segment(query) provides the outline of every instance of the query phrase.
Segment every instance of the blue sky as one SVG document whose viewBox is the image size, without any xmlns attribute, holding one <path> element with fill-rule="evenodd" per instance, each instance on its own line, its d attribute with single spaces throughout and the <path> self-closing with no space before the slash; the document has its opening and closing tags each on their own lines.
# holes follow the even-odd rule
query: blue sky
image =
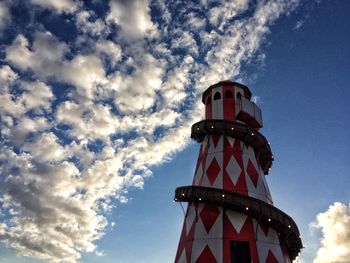
<svg viewBox="0 0 350 263">
<path fill-rule="evenodd" d="M 293 217 L 300 229 L 305 248 L 300 259 L 303 263 L 347 262 L 350 257 L 350 196 L 349 185 L 350 155 L 349 92 L 350 74 L 350 1 L 257 1 L 239 0 L 228 3 L 217 1 L 199 1 L 191 4 L 186 1 L 98 1 L 48 0 L 12 1 L 2 0 L 0 4 L 0 128 L 0 262 L 111 262 L 130 263 L 173 262 L 184 217 L 181 206 L 172 202 L 175 187 L 192 183 L 199 145 L 189 139 L 191 124 L 203 118 L 204 111 L 200 101 L 201 92 L 208 86 L 224 79 L 239 81 L 249 86 L 263 112 L 264 124 L 262 132 L 270 141 L 275 160 L 267 179 L 275 205 Z"/>
</svg>

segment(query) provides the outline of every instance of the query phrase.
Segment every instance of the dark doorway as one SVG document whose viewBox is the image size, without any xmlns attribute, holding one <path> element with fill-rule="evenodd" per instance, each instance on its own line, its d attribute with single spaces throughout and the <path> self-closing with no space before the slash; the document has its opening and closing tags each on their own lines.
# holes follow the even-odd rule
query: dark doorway
<svg viewBox="0 0 350 263">
<path fill-rule="evenodd" d="M 231 263 L 251 263 L 251 260 L 249 242 L 247 241 L 232 241 L 231 240 L 230 245 Z"/>
</svg>

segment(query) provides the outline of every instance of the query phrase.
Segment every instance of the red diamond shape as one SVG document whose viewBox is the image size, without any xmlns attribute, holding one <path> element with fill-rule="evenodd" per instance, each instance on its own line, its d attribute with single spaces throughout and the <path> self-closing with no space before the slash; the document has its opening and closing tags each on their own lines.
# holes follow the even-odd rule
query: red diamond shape
<svg viewBox="0 0 350 263">
<path fill-rule="evenodd" d="M 251 161 L 250 159 L 248 162 L 247 168 L 247 172 L 253 183 L 254 183 L 255 187 L 257 187 L 257 186 L 259 175 L 254 166 L 252 162 Z"/>
<path fill-rule="evenodd" d="M 216 148 L 221 137 L 220 135 L 212 135 L 212 139 L 214 144 L 215 149 Z"/>
<path fill-rule="evenodd" d="M 206 204 L 202 211 L 201 210 L 200 216 L 207 232 L 208 233 L 214 224 L 220 214 L 220 210 L 215 206 Z"/>
<path fill-rule="evenodd" d="M 215 182 L 216 179 L 219 174 L 220 170 L 221 170 L 219 165 L 215 158 L 215 156 L 212 161 L 207 170 L 207 174 L 209 181 L 211 185 Z"/>
<path fill-rule="evenodd" d="M 263 223 L 260 223 L 260 227 L 261 227 L 266 237 L 268 234 L 269 230 L 269 226 Z"/>
<path fill-rule="evenodd" d="M 203 250 L 200 256 L 197 258 L 196 263 L 217 263 L 217 261 L 215 257 L 210 249 L 207 245 Z"/>
<path fill-rule="evenodd" d="M 271 251 L 272 250 L 269 250 L 268 255 L 266 259 L 265 263 L 279 263 L 279 262 Z"/>
</svg>

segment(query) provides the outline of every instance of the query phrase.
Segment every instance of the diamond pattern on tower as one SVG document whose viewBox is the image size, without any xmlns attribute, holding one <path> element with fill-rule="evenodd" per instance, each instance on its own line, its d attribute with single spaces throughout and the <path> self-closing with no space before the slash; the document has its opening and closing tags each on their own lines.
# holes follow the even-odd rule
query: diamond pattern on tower
<svg viewBox="0 0 350 263">
<path fill-rule="evenodd" d="M 177 262 L 178 263 L 187 263 L 186 253 L 185 249 L 184 249 L 180 257 Z"/>
<path fill-rule="evenodd" d="M 194 185 L 199 185 L 199 183 L 202 177 L 203 173 L 202 163 L 200 163 L 195 174 L 194 181 L 193 180 Z"/>
<path fill-rule="evenodd" d="M 200 153 L 204 153 L 207 149 L 207 146 L 208 136 L 206 137 L 205 138 L 202 143 L 201 148 L 201 149 Z"/>
<path fill-rule="evenodd" d="M 188 207 L 187 212 L 185 219 L 186 233 L 188 235 L 191 228 L 192 228 L 193 222 L 194 222 L 196 217 L 196 213 L 194 205 L 190 204 Z"/>
<path fill-rule="evenodd" d="M 212 205 L 206 204 L 200 214 L 203 224 L 207 232 L 208 234 L 220 214 L 220 211 L 216 206 Z"/>
<path fill-rule="evenodd" d="M 261 223 L 260 222 L 260 226 L 263 231 L 266 237 L 268 234 L 269 230 L 269 226 L 267 224 Z"/>
<path fill-rule="evenodd" d="M 257 187 L 258 180 L 259 178 L 259 174 L 253 164 L 250 159 L 249 159 L 247 167 L 247 173 L 252 181 L 255 187 Z"/>
<path fill-rule="evenodd" d="M 214 147 L 216 148 L 221 137 L 220 135 L 213 135 L 212 138 L 213 144 L 214 142 Z"/>
<path fill-rule="evenodd" d="M 279 263 L 279 262 L 272 252 L 273 251 L 269 250 L 265 263 Z"/>
<path fill-rule="evenodd" d="M 203 249 L 203 251 L 202 252 L 195 262 L 198 263 L 217 263 L 217 261 L 211 250 L 208 245 Z"/>
<path fill-rule="evenodd" d="M 228 136 L 226 137 L 231 147 L 232 148 L 235 142 L 235 139 L 232 137 Z"/>
<path fill-rule="evenodd" d="M 238 179 L 241 173 L 241 169 L 239 165 L 234 157 L 235 156 L 231 156 L 230 160 L 226 167 L 226 171 L 228 175 L 229 175 L 231 180 L 234 185 L 236 185 Z"/>
<path fill-rule="evenodd" d="M 218 176 L 220 171 L 220 167 L 215 157 L 214 157 L 207 170 L 207 176 L 211 185 L 213 184 Z"/>
<path fill-rule="evenodd" d="M 226 213 L 227 217 L 228 217 L 230 222 L 236 231 L 238 235 L 239 234 L 245 222 L 248 217 L 246 214 L 236 212 L 232 210 L 227 210 Z"/>
</svg>

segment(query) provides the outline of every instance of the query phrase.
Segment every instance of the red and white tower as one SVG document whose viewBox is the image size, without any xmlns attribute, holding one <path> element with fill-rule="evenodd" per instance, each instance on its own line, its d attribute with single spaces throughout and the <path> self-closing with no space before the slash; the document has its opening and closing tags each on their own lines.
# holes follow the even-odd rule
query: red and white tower
<svg viewBox="0 0 350 263">
<path fill-rule="evenodd" d="M 205 119 L 193 125 L 191 131 L 191 138 L 201 143 L 196 169 L 192 185 L 177 188 L 175 194 L 175 201 L 188 202 L 185 218 L 176 256 L 175 263 L 281 263 L 291 262 L 298 254 L 302 247 L 299 231 L 293 219 L 273 205 L 272 199 L 265 178 L 272 164 L 273 156 L 268 141 L 258 130 L 263 126 L 261 111 L 251 99 L 251 92 L 247 87 L 239 83 L 228 81 L 223 81 L 209 87 L 203 94 L 202 101 L 205 105 Z"/>
</svg>

